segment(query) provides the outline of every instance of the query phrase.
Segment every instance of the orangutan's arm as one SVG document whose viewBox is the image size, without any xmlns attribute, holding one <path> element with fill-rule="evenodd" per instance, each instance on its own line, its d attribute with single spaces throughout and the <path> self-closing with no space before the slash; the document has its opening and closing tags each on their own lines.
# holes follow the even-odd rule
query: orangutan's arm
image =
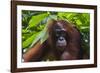
<svg viewBox="0 0 100 73">
<path fill-rule="evenodd" d="M 28 62 L 32 59 L 35 60 L 41 55 L 42 49 L 43 48 L 41 48 L 43 44 L 40 43 L 40 40 L 37 44 L 36 42 L 36 45 L 27 51 L 23 56 L 24 62 Z"/>
</svg>

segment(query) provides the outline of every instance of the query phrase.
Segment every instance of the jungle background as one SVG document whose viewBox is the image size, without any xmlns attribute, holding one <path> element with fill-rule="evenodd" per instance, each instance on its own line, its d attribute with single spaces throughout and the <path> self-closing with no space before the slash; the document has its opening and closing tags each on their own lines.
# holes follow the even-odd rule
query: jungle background
<svg viewBox="0 0 100 73">
<path fill-rule="evenodd" d="M 22 10 L 22 48 L 23 52 L 27 51 L 31 46 L 32 48 L 32 44 L 33 46 L 39 38 L 40 40 L 40 37 L 42 40 L 46 40 L 44 39 L 45 38 L 46 38 L 45 33 L 43 30 L 45 29 L 47 22 L 51 19 L 57 20 L 60 19 L 69 21 L 69 22 L 74 24 L 79 30 L 81 34 L 81 35 L 82 39 L 81 37 L 82 42 L 81 44 L 84 52 L 86 52 L 86 56 L 87 54 L 89 59 L 90 51 L 90 45 L 89 47 L 90 41 L 89 39 L 90 35 L 90 31 L 89 33 L 90 29 L 90 14 L 88 13 L 83 13 L 67 12 L 57 12 L 53 11 L 55 12 L 45 11 L 36 11 Z M 42 38 L 40 36 L 45 36 Z"/>
</svg>

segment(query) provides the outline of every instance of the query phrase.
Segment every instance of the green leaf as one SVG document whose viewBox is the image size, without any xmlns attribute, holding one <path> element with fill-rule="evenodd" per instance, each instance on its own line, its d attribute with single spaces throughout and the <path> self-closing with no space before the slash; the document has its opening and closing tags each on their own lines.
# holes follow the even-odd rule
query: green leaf
<svg viewBox="0 0 100 73">
<path fill-rule="evenodd" d="M 37 35 L 34 40 L 33 40 L 31 45 L 30 48 L 38 41 L 40 40 L 41 44 L 45 41 L 46 41 L 48 37 L 47 28 L 45 27 L 41 32 L 40 31 L 38 35 L 37 33 Z"/>
<path fill-rule="evenodd" d="M 39 23 L 45 18 L 49 15 L 46 13 L 42 13 L 44 14 L 35 15 L 37 16 L 32 16 L 31 20 L 29 22 L 29 28 L 33 27 L 37 25 Z"/>
<path fill-rule="evenodd" d="M 85 29 L 85 30 L 90 28 L 86 26 L 83 27 L 80 27 L 80 29 Z"/>
<path fill-rule="evenodd" d="M 76 24 L 78 25 L 82 25 L 82 22 L 80 20 L 76 20 Z"/>
<path fill-rule="evenodd" d="M 25 48 L 29 46 L 35 38 L 37 35 L 38 33 L 39 35 L 39 32 L 32 35 L 32 36 L 25 40 L 22 44 L 23 48 Z"/>
<path fill-rule="evenodd" d="M 47 40 L 48 34 L 47 35 L 47 30 L 46 25 L 45 27 L 42 31 L 38 32 L 37 32 L 27 39 L 23 42 L 23 48 L 29 47 L 30 49 L 33 45 L 34 46 L 35 43 L 40 40 L 41 44 L 46 40 Z"/>
<path fill-rule="evenodd" d="M 41 35 L 41 41 L 40 39 L 41 43 L 41 44 L 45 41 L 46 41 L 48 37 L 47 27 L 46 26 L 42 32 L 41 31 L 40 37 Z"/>
</svg>

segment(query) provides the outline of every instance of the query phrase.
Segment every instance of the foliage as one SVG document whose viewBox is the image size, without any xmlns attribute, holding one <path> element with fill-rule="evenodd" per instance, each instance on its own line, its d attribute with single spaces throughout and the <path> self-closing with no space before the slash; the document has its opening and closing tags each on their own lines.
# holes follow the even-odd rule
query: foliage
<svg viewBox="0 0 100 73">
<path fill-rule="evenodd" d="M 76 25 L 76 26 L 79 30 L 81 32 L 82 40 L 81 38 L 82 42 L 82 47 L 84 50 L 85 51 L 88 53 L 89 53 L 89 40 L 90 42 L 89 37 L 90 37 L 89 34 L 90 32 L 89 31 L 90 27 L 89 29 L 90 23 L 90 14 L 88 13 L 77 13 L 73 12 L 75 13 L 71 12 L 56 12 L 40 11 L 31 11 L 23 10 L 22 13 L 22 47 L 23 49 L 27 49 L 36 43 L 36 41 L 40 40 L 40 38 L 44 36 L 42 35 L 46 33 L 43 31 L 46 31 L 45 26 L 46 28 L 46 22 L 47 24 L 48 20 L 53 19 L 58 20 L 56 19 L 61 19 L 66 20 Z M 45 39 L 42 40 L 42 41 L 43 42 Z M 44 38 L 46 38 L 45 35 Z"/>
</svg>

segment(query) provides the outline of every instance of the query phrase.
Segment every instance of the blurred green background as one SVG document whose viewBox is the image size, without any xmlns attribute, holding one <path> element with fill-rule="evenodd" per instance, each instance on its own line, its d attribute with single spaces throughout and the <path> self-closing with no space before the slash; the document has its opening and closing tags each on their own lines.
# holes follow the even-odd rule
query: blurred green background
<svg viewBox="0 0 100 73">
<path fill-rule="evenodd" d="M 80 31 L 82 37 L 81 41 L 82 39 L 82 43 L 81 44 L 83 49 L 85 53 L 89 56 L 90 47 L 89 45 L 90 41 L 89 39 L 90 35 L 88 34 L 90 34 L 89 29 L 90 31 L 90 14 L 88 13 L 83 13 L 67 12 L 58 12 L 42 11 L 36 11 L 22 10 L 22 48 L 26 50 L 29 49 L 29 48 L 37 37 L 37 36 L 41 36 L 40 34 L 42 30 L 43 30 L 46 25 L 48 21 L 48 20 L 52 19 L 57 20 L 59 19 L 66 20 L 76 25 L 76 26 Z"/>
</svg>

